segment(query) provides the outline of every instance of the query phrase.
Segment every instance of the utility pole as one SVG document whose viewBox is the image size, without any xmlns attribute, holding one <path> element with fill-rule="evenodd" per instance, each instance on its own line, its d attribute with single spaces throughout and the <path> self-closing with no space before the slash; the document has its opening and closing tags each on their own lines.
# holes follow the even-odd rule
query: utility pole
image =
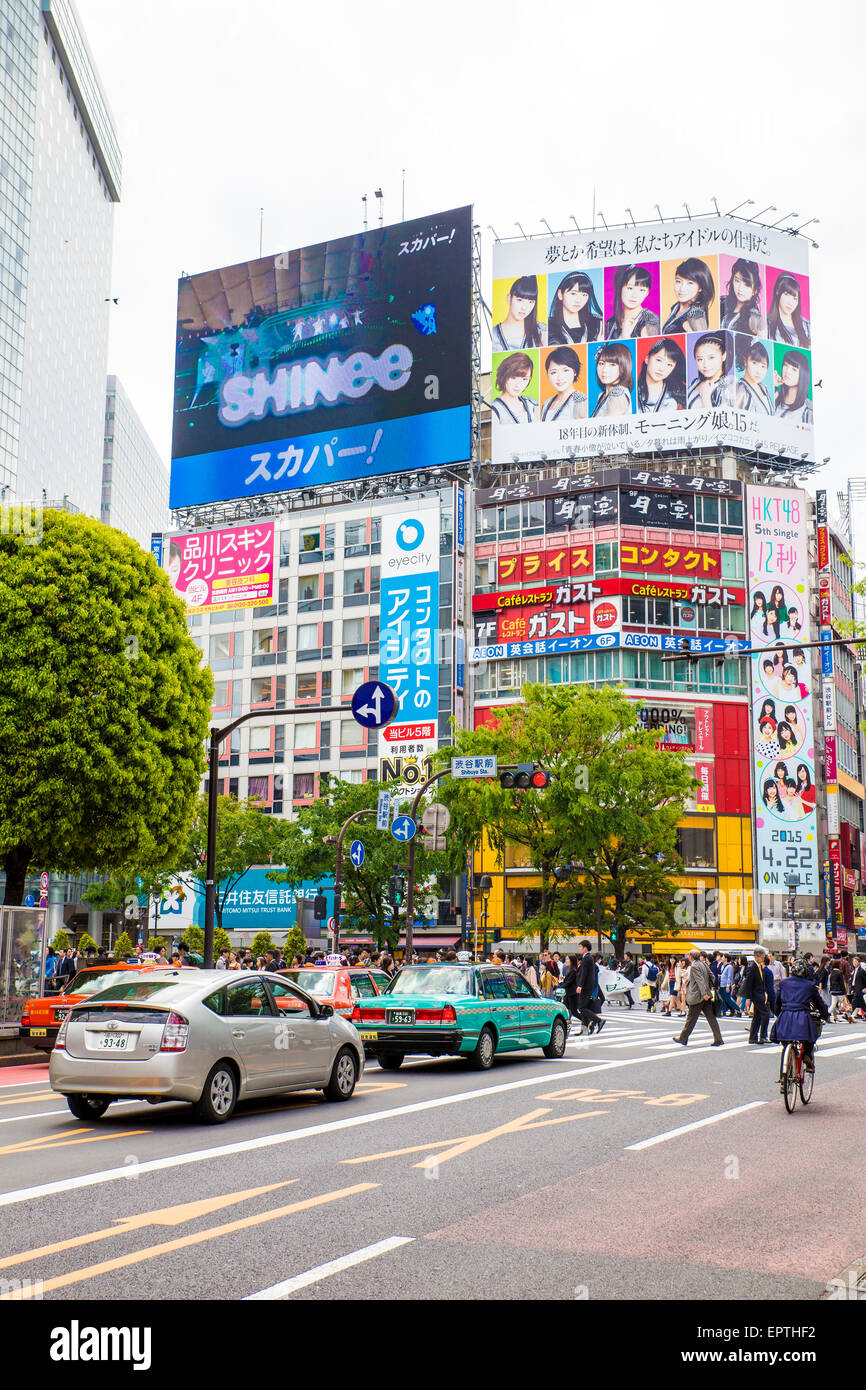
<svg viewBox="0 0 866 1390">
<path fill-rule="evenodd" d="M 413 941 L 414 904 L 415 888 L 415 851 L 417 839 L 417 833 L 408 843 L 408 874 L 406 904 L 406 939 L 404 955 L 407 963 L 410 963 Z M 422 797 L 431 785 L 450 773 L 449 768 L 430 776 L 419 788 L 413 800 L 409 815 L 414 820 Z"/>
</svg>

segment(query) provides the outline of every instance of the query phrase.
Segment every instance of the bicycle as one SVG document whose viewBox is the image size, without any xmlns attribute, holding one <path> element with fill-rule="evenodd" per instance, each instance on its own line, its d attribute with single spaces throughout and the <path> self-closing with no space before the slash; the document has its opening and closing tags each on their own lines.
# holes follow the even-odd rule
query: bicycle
<svg viewBox="0 0 866 1390">
<path fill-rule="evenodd" d="M 804 1042 L 788 1042 L 783 1050 L 780 1073 L 780 1086 L 782 1090 L 786 1109 L 789 1114 L 795 1111 L 798 1089 L 803 1106 L 809 1105 L 814 1083 L 814 1071 L 807 1070 L 804 1063 Z"/>
</svg>

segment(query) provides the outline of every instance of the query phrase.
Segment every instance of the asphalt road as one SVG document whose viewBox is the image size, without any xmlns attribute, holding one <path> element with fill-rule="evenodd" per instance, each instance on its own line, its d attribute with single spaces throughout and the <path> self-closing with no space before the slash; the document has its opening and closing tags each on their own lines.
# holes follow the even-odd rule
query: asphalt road
<svg viewBox="0 0 866 1390">
<path fill-rule="evenodd" d="M 200 1126 L 186 1106 L 118 1103 L 99 1121 L 78 1124 L 48 1085 L 47 1067 L 5 1068 L 0 1074 L 0 1301 L 30 1289 L 47 1299 L 287 1298 L 488 1299 L 811 1299 L 866 1250 L 866 1211 L 842 1196 L 861 1171 L 866 1117 L 866 1026 L 835 1025 L 824 1031 L 812 1104 L 788 1117 L 776 1086 L 779 1048 L 747 1046 L 742 1021 L 722 1021 L 727 1046 L 713 1050 L 703 1020 L 685 1050 L 670 1040 L 678 1022 L 610 1006 L 602 1036 L 570 1041 L 565 1059 L 551 1063 L 538 1052 L 498 1059 L 489 1073 L 472 1072 L 458 1059 L 411 1061 L 395 1074 L 370 1066 L 353 1101 L 332 1105 L 314 1093 L 244 1105 L 225 1126 Z"/>
</svg>

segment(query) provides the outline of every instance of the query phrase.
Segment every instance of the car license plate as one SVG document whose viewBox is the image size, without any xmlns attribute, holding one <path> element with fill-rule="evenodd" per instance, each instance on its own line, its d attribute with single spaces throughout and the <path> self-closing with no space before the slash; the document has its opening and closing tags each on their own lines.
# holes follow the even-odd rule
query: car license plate
<svg viewBox="0 0 866 1390">
<path fill-rule="evenodd" d="M 415 1020 L 414 1010 L 410 1009 L 389 1009 L 387 1012 L 387 1023 L 394 1025 L 413 1025 Z"/>
<path fill-rule="evenodd" d="M 47 1028 L 34 1028 L 30 1027 L 29 1033 L 31 1037 L 47 1037 Z"/>
<path fill-rule="evenodd" d="M 54 1016 L 56 1021 L 61 1022 L 66 1019 L 69 1012 L 69 1009 L 57 1009 Z"/>
<path fill-rule="evenodd" d="M 98 1043 L 98 1050 L 109 1050 L 118 1051 L 129 1049 L 131 1035 L 127 1033 L 107 1033 L 100 1035 Z"/>
<path fill-rule="evenodd" d="M 377 1041 L 377 1032 L 369 1030 L 360 1030 L 359 1035 L 362 1041 Z"/>
</svg>

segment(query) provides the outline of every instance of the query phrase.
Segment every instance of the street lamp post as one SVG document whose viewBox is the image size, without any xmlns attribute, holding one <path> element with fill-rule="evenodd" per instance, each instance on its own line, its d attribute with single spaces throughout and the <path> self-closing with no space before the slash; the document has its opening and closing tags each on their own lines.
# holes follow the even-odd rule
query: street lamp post
<svg viewBox="0 0 866 1390">
<path fill-rule="evenodd" d="M 492 877 L 485 873 L 481 878 L 479 887 L 483 906 L 482 914 L 483 924 L 483 952 L 486 958 L 488 952 L 488 910 L 489 898 L 492 887 Z"/>
<path fill-rule="evenodd" d="M 221 727 L 212 727 L 210 731 L 206 870 L 205 888 L 204 968 L 212 968 L 215 906 L 217 804 L 218 790 L 219 752 L 221 744 L 242 724 L 253 718 L 260 717 L 271 712 L 260 710 L 253 710 L 241 715 L 229 724 Z M 282 713 L 289 714 L 334 714 L 334 707 L 329 705 L 295 707 Z"/>
<path fill-rule="evenodd" d="M 342 861 L 344 837 L 349 826 L 360 818 L 378 814 L 374 809 L 363 809 L 347 818 L 336 837 L 327 837 L 324 843 L 332 843 L 336 845 L 335 879 L 334 896 L 334 954 L 339 953 L 342 885 Z"/>
</svg>

